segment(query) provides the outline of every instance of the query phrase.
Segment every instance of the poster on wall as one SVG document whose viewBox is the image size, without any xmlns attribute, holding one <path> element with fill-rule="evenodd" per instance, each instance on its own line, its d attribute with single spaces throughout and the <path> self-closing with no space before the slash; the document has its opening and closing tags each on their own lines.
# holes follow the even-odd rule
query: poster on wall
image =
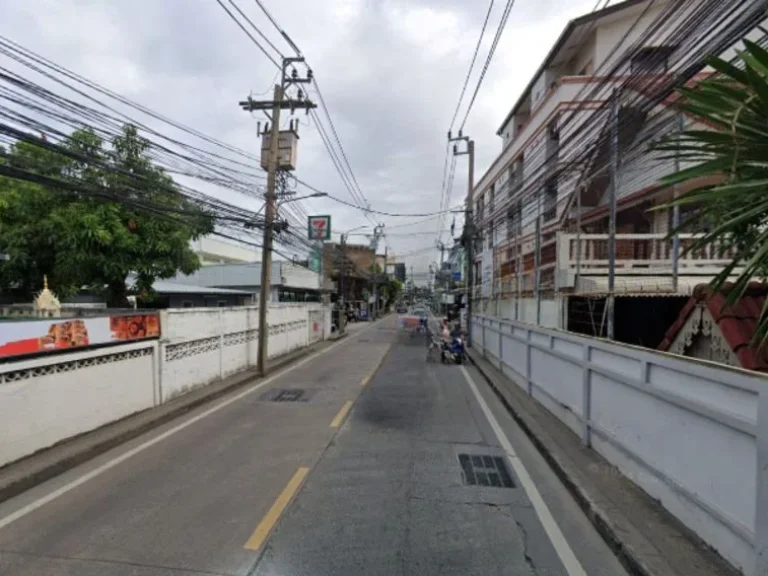
<svg viewBox="0 0 768 576">
<path fill-rule="evenodd" d="M 0 322 L 0 358 L 5 358 L 96 345 L 156 338 L 160 335 L 159 314 L 141 314 L 139 315 L 121 315 L 81 318 L 34 320 L 16 320 Z"/>
</svg>

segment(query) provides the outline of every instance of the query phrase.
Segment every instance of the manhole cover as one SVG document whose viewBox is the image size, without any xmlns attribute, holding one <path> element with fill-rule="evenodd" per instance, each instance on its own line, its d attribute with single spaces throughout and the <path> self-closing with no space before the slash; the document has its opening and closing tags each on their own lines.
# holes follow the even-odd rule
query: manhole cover
<svg viewBox="0 0 768 576">
<path fill-rule="evenodd" d="M 301 400 L 304 393 L 304 389 L 284 389 L 286 390 L 281 390 L 274 396 L 273 401 L 278 402 L 293 402 Z"/>
<path fill-rule="evenodd" d="M 479 455 L 459 454 L 458 457 L 462 470 L 463 481 L 466 485 L 495 487 L 514 488 L 515 486 L 511 476 L 504 461 L 501 457 L 487 455 Z"/>
</svg>

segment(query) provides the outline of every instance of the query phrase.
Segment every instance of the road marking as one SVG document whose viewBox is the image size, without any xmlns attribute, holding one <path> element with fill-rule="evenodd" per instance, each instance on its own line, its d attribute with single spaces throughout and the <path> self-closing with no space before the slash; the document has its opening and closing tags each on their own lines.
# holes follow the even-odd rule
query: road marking
<svg viewBox="0 0 768 576">
<path fill-rule="evenodd" d="M 244 546 L 244 548 L 249 550 L 258 551 L 262 546 L 271 532 L 284 511 L 302 485 L 310 469 L 307 467 L 300 467 L 293 476 L 287 485 L 278 497 L 270 509 L 266 514 Z"/>
<path fill-rule="evenodd" d="M 333 420 L 330 425 L 331 428 L 339 428 L 344 421 L 353 404 L 353 401 L 347 401 L 342 407 L 336 416 Z"/>
<path fill-rule="evenodd" d="M 510 442 L 464 366 L 459 366 L 462 372 L 505 453 L 512 467 L 535 510 L 561 562 L 565 568 L 569 576 L 586 576 L 586 573 L 558 526 L 546 504 L 543 500 L 535 484 L 521 460 L 517 456 Z"/>
<path fill-rule="evenodd" d="M 365 387 L 367 385 L 371 378 L 371 375 L 368 375 L 361 380 L 361 387 Z"/>
<path fill-rule="evenodd" d="M 348 344 L 347 339 L 342 339 L 326 348 L 310 355 L 296 363 L 291 365 L 247 389 L 155 437 L 118 456 L 74 480 L 0 519 L 0 529 L 23 517 L 94 478 L 122 463 L 139 453 L 157 444 L 205 418 L 259 390 L 276 379 L 296 369 L 343 344 Z M 352 335 L 353 338 L 371 329 L 380 322 L 376 322 Z"/>
</svg>

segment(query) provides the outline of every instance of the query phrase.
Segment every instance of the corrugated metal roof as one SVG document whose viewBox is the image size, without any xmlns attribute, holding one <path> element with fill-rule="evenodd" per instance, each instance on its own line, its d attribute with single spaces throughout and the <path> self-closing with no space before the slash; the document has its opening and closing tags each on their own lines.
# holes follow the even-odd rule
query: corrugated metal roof
<svg viewBox="0 0 768 576">
<path fill-rule="evenodd" d="M 164 280 L 156 280 L 153 284 L 153 290 L 158 293 L 163 294 L 225 294 L 252 295 L 252 293 L 240 290 L 219 288 L 176 283 L 176 282 Z"/>
<path fill-rule="evenodd" d="M 241 287 L 258 287 L 261 283 L 261 262 L 253 263 L 235 263 L 204 266 L 194 273 L 188 276 L 178 275 L 172 281 L 178 284 L 183 284 L 201 286 L 211 286 L 236 288 Z M 317 289 L 319 285 L 319 275 L 290 262 L 277 261 L 272 263 L 270 286 Z"/>
<path fill-rule="evenodd" d="M 679 276 L 678 281 L 678 288 L 675 292 L 671 275 L 659 276 L 626 276 L 616 275 L 615 280 L 615 295 L 620 296 L 688 296 L 692 295 L 696 286 L 709 283 L 713 277 L 705 276 Z M 580 276 L 577 281 L 573 294 L 578 295 L 600 296 L 608 294 L 608 276 Z"/>
<path fill-rule="evenodd" d="M 153 284 L 153 290 L 158 293 L 163 294 L 224 294 L 253 295 L 250 292 L 232 289 L 218 288 L 202 286 L 186 283 L 180 283 L 173 280 L 166 280 L 156 279 Z M 125 283 L 131 288 L 135 283 L 137 277 L 130 275 Z"/>
</svg>

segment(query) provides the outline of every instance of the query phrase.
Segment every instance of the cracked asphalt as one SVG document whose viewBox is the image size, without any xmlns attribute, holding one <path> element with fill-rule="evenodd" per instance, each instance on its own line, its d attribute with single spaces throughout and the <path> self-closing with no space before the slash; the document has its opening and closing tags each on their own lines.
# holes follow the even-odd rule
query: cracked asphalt
<svg viewBox="0 0 768 576">
<path fill-rule="evenodd" d="M 475 370 L 426 362 L 424 341 L 397 334 L 393 317 L 377 324 L 354 327 L 354 334 L 330 350 L 264 382 L 217 400 L 0 505 L 0 576 L 193 576 L 456 575 L 625 576 L 624 570 L 543 459 Z M 303 402 L 273 402 L 280 390 L 304 390 Z M 459 455 L 468 455 L 476 485 L 468 485 L 467 458 L 460 464 Z M 514 486 L 504 488 L 498 462 L 505 468 Z"/>
</svg>

